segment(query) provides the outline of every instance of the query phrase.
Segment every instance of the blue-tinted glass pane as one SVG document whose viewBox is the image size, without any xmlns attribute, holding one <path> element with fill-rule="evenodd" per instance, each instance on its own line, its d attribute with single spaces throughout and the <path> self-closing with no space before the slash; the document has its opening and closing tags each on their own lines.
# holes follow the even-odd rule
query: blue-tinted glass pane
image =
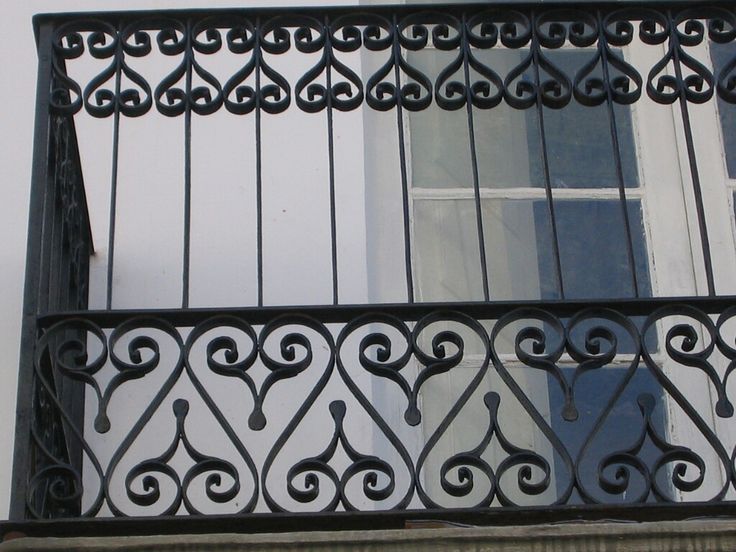
<svg viewBox="0 0 736 552">
<path fill-rule="evenodd" d="M 482 199 L 484 239 L 491 300 L 562 299 L 557 275 L 556 254 L 548 204 L 546 200 Z M 554 201 L 558 239 L 566 299 L 584 298 L 597 299 L 633 297 L 634 291 L 628 251 L 629 246 L 620 200 L 567 199 Z M 475 203 L 472 199 L 414 200 L 416 271 L 419 295 L 422 300 L 482 300 L 482 278 L 475 221 Z M 630 199 L 628 206 L 639 296 L 646 297 L 652 295 L 640 201 Z"/>
<path fill-rule="evenodd" d="M 554 202 L 560 260 L 566 298 L 570 299 L 634 297 L 631 265 L 628 252 L 628 241 L 621 204 L 618 200 L 568 199 Z M 628 208 L 635 265 L 634 269 L 640 296 L 651 296 L 651 287 L 648 268 L 648 260 L 640 202 L 636 200 L 629 200 Z M 539 257 L 540 273 L 550 273 L 556 271 L 554 255 L 548 253 Z M 548 208 L 546 202 L 539 201 L 537 207 L 539 220 L 547 218 Z"/>
<path fill-rule="evenodd" d="M 645 236 L 644 221 L 642 210 L 641 202 L 637 200 L 629 200 L 626 204 L 632 239 L 633 251 L 635 267 L 635 274 L 637 281 L 639 297 L 652 297 L 652 284 L 649 269 L 649 258 Z"/>
<path fill-rule="evenodd" d="M 609 454 L 628 449 L 635 444 L 643 429 L 643 417 L 637 401 L 640 396 L 648 394 L 654 398 L 656 406 L 652 418 L 653 426 L 662 438 L 666 435 L 662 388 L 646 367 L 639 365 L 608 415 L 599 433 L 592 442 L 590 453 L 580 465 L 581 480 L 586 489 L 597 497 L 612 500 L 600 487 L 598 469 L 600 460 Z M 621 383 L 625 380 L 628 368 L 614 367 L 602 367 L 579 375 L 574 387 L 574 404 L 578 414 L 577 421 L 567 421 L 563 418 L 564 396 L 558 382 L 550 376 L 548 382 L 551 427 L 567 448 L 572 458 L 576 459 L 595 424 Z M 558 493 L 563 493 L 570 480 L 559 456 L 555 463 L 556 484 Z M 660 453 L 651 443 L 647 443 L 638 456 L 651 468 Z M 632 470 L 631 483 L 625 494 L 630 497 L 639 495 L 643 490 L 643 479 Z M 562 367 L 562 371 L 568 382 L 572 381 L 575 369 Z"/>
<path fill-rule="evenodd" d="M 544 127 L 551 186 L 557 188 L 614 188 L 620 186 L 608 107 L 605 103 L 595 107 L 586 107 L 574 100 L 561 109 L 543 108 Z M 615 110 L 615 122 L 625 187 L 638 187 L 638 175 L 631 111 L 627 108 Z M 561 50 L 545 53 L 551 62 L 572 80 L 577 72 L 596 55 L 592 50 Z M 542 70 L 539 77 L 543 81 L 551 78 Z M 536 140 L 530 140 L 530 148 L 536 147 Z"/>
</svg>

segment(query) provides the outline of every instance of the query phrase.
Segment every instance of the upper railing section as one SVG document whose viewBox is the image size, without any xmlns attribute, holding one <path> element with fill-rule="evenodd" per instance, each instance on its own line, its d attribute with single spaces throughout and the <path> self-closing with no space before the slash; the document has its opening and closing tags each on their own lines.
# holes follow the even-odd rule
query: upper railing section
<svg viewBox="0 0 736 552">
<path fill-rule="evenodd" d="M 208 11 L 38 16 L 35 26 L 49 30 L 48 48 L 52 57 L 50 109 L 54 117 L 84 113 L 113 123 L 101 136 L 101 122 L 81 149 L 83 158 L 94 161 L 95 180 L 107 180 L 97 197 L 110 217 L 100 217 L 91 308 L 403 302 L 461 300 L 610 298 L 730 293 L 730 274 L 714 260 L 707 202 L 702 193 L 703 166 L 691 122 L 691 106 L 718 100 L 725 106 L 736 101 L 736 61 L 729 46 L 736 35 L 736 16 L 728 5 L 685 7 L 679 4 L 646 7 L 594 4 L 588 7 L 462 6 Z M 680 289 L 654 283 L 657 232 L 648 233 L 647 203 L 658 203 L 648 181 L 673 180 L 670 198 L 686 190 L 680 207 L 692 229 L 671 237 L 691 250 L 699 284 Z M 669 149 L 680 151 L 681 173 L 667 175 L 646 161 L 648 113 L 662 113 L 669 104 L 679 106 Z M 512 210 L 528 200 L 527 237 L 509 227 Z M 597 226 L 609 239 L 607 247 L 580 239 Z M 574 252 L 589 249 L 587 280 Z M 514 271 L 535 275 L 512 285 Z M 283 276 L 286 272 L 300 274 L 300 285 Z M 151 235 L 147 223 L 166 229 Z M 509 255 L 525 260 L 510 268 Z M 147 301 L 146 290 L 159 291 Z"/>
<path fill-rule="evenodd" d="M 532 108 L 538 96 L 543 105 L 559 109 L 574 99 L 587 106 L 604 104 L 609 94 L 615 103 L 630 104 L 638 100 L 644 91 L 658 103 L 674 103 L 682 93 L 689 102 L 704 103 L 716 93 L 724 100 L 735 102 L 730 63 L 714 69 L 689 55 L 688 49 L 709 40 L 720 44 L 734 41 L 736 17 L 728 5 L 692 6 L 675 3 L 638 6 L 594 4 L 585 7 L 457 5 L 332 8 L 182 11 L 44 15 L 35 17 L 36 27 L 53 24 L 54 76 L 58 79 L 51 102 L 52 112 L 74 114 L 83 108 L 96 117 L 144 115 L 153 108 L 167 116 L 180 116 L 188 111 L 207 116 L 222 108 L 239 116 L 259 109 L 272 114 L 284 112 L 293 103 L 310 114 L 331 107 L 345 112 L 359 108 L 364 103 L 383 112 L 399 105 L 409 110 L 422 110 L 434 102 L 444 109 L 460 109 L 468 103 L 479 109 L 491 109 L 504 100 L 517 109 Z M 319 62 L 294 82 L 268 65 L 264 56 L 285 54 L 290 51 L 319 55 Z M 456 57 L 435 79 L 409 64 L 403 53 L 428 48 L 454 52 Z M 643 74 L 616 52 L 638 38 L 649 46 L 667 44 L 665 55 Z M 135 59 L 150 55 L 155 49 L 167 56 L 178 56 L 176 69 L 157 82 L 150 82 L 134 69 Z M 76 82 L 59 62 L 87 55 L 111 61 L 106 70 L 87 82 Z M 544 57 L 544 51 L 567 47 L 592 48 L 590 61 L 577 72 L 567 72 Z M 340 62 L 339 55 L 363 49 L 385 53 L 385 62 L 376 73 L 362 74 Z M 524 59 L 509 72 L 485 65 L 478 57 L 478 50 L 501 48 L 524 49 Z M 208 72 L 204 62 L 223 48 L 242 57 L 242 67 L 225 81 Z M 520 77 L 532 63 L 551 73 L 538 83 L 523 81 Z M 203 79 L 205 86 L 191 86 L 194 73 Z M 480 74 L 468 79 L 463 73 L 470 67 Z M 607 83 L 596 74 L 606 67 Z M 318 77 L 330 75 L 329 88 Z M 130 79 L 119 87 L 119 79 Z"/>
</svg>

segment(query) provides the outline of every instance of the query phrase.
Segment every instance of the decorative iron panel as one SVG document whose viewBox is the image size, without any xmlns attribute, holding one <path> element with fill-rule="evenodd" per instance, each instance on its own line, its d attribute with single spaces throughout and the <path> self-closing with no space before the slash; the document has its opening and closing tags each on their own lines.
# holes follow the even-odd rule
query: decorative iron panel
<svg viewBox="0 0 736 552">
<path fill-rule="evenodd" d="M 84 472 L 47 448 L 34 431 L 35 457 L 44 459 L 30 471 L 27 505 L 31 517 L 67 516 L 76 509 L 83 516 L 123 516 L 226 513 L 510 507 L 535 505 L 614 504 L 622 505 L 725 500 L 733 494 L 735 445 L 720 425 L 733 417 L 729 377 L 736 363 L 734 309 L 729 307 L 716 316 L 691 305 L 671 303 L 657 308 L 647 317 L 630 316 L 615 308 L 589 308 L 561 318 L 553 308 L 513 307 L 497 320 L 476 319 L 458 310 L 436 310 L 417 319 L 404 319 L 373 309 L 343 321 L 326 323 L 318 314 L 285 313 L 260 324 L 249 324 L 247 315 L 201 316 L 193 326 L 182 326 L 174 312 L 118 316 L 115 326 L 97 322 L 101 312 L 62 317 L 43 329 L 35 350 L 35 420 L 63 419 L 66 436 L 84 451 Z M 53 380 L 81 382 L 87 391 L 87 424 L 76 423 L 55 391 Z M 453 379 L 465 382 L 440 403 L 426 400 Z M 708 411 L 701 409 L 704 390 L 714 399 Z M 525 373 L 542 374 L 535 387 Z M 674 420 L 686 431 L 672 431 Z"/>
</svg>

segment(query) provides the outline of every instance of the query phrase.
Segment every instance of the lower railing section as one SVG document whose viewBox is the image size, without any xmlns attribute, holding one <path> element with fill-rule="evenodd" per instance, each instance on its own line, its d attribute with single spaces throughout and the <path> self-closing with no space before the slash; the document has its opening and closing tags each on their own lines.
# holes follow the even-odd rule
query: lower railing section
<svg viewBox="0 0 736 552">
<path fill-rule="evenodd" d="M 203 516 L 221 519 L 250 514 L 261 520 L 275 514 L 337 513 L 356 510 L 378 513 L 424 510 L 456 521 L 519 508 L 577 516 L 586 509 L 654 508 L 657 503 L 685 508 L 710 502 L 726 507 L 734 497 L 736 441 L 730 375 L 736 365 L 736 312 L 732 298 L 634 301 L 584 306 L 567 303 L 523 304 L 467 304 L 278 308 L 212 311 L 81 312 L 41 317 L 35 352 L 31 444 L 28 454 L 26 509 L 28 518 Z M 64 381 L 84 385 L 84 422 L 71 414 L 57 386 Z M 75 447 L 82 451 L 82 462 L 71 462 L 65 451 Z"/>
</svg>

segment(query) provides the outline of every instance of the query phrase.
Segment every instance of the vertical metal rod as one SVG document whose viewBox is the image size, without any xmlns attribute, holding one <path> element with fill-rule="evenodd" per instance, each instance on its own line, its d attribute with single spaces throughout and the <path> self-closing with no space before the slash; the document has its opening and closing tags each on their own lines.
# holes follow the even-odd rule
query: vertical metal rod
<svg viewBox="0 0 736 552">
<path fill-rule="evenodd" d="M 679 54 L 679 45 L 674 20 L 669 9 L 667 13 L 670 29 L 670 46 L 673 52 L 673 61 L 676 78 L 680 84 L 679 101 L 680 110 L 683 123 L 694 197 L 705 270 L 708 290 L 708 295 L 712 296 L 716 294 L 711 254 L 700 181 L 687 101 Z"/>
<path fill-rule="evenodd" d="M 70 169 L 67 163 L 59 163 L 58 159 L 68 159 L 68 138 L 60 121 L 53 122 L 51 134 L 53 138 L 54 149 L 51 157 L 54 161 L 54 171 L 51 175 L 50 182 L 50 188 L 47 193 L 47 210 L 44 223 L 46 230 L 42 258 L 42 269 L 44 273 L 41 277 L 46 279 L 46 285 L 39 289 L 40 299 L 40 311 L 53 311 L 62 310 L 65 306 L 61 303 L 62 273 L 64 264 L 63 255 L 63 221 L 62 188 L 61 183 L 69 178 Z"/>
<path fill-rule="evenodd" d="M 333 291 L 333 304 L 339 304 L 338 291 L 337 239 L 336 218 L 335 183 L 334 152 L 333 117 L 331 68 L 332 48 L 329 23 L 329 16 L 325 16 L 325 26 L 326 40 L 324 48 L 324 53 L 326 60 L 326 64 L 325 69 L 326 73 L 327 109 L 328 143 L 329 173 L 330 207 L 331 245 L 332 275 Z"/>
<path fill-rule="evenodd" d="M 407 290 L 407 303 L 414 303 L 414 297 L 410 235 L 408 178 L 406 167 L 406 158 L 403 122 L 403 114 L 401 90 L 401 74 L 400 70 L 401 50 L 399 39 L 400 30 L 398 24 L 396 15 L 394 13 L 392 22 L 394 32 L 393 51 L 397 101 L 396 105 L 397 113 L 397 123 L 399 143 L 400 166 L 402 189 L 403 212 L 405 267 Z"/>
<path fill-rule="evenodd" d="M 109 217 L 108 246 L 107 280 L 106 299 L 106 310 L 112 309 L 115 239 L 118 172 L 119 142 L 120 112 L 119 105 L 120 101 L 122 57 L 123 56 L 122 39 L 119 33 L 117 49 L 115 55 L 116 70 L 115 71 L 115 93 L 114 106 L 112 155 L 111 168 L 111 183 Z"/>
<path fill-rule="evenodd" d="M 560 299 L 565 299 L 565 294 L 561 263 L 559 244 L 551 182 L 545 129 L 539 64 L 540 48 L 536 31 L 536 13 L 532 12 L 531 22 L 532 28 L 532 52 L 535 77 L 536 91 L 536 105 L 539 122 L 540 140 L 542 148 L 542 153 L 546 195 L 550 217 L 551 228 L 553 236 L 553 248 L 555 257 L 556 271 L 559 285 L 560 295 Z"/>
<path fill-rule="evenodd" d="M 39 286 L 41 279 L 41 255 L 44 242 L 48 240 L 48 229 L 44 224 L 44 216 L 46 197 L 49 187 L 50 126 L 51 120 L 49 109 L 50 101 L 53 51 L 52 44 L 53 26 L 49 23 L 40 23 L 38 30 L 38 63 L 32 173 L 30 199 L 22 327 L 19 364 L 12 480 L 9 519 L 15 521 L 24 520 L 26 512 L 26 497 L 29 478 L 30 444 L 34 363 L 33 356 L 37 330 L 36 319 L 39 307 Z M 47 204 L 46 209 L 53 207 Z"/>
<path fill-rule="evenodd" d="M 604 84 L 606 92 L 606 96 L 614 158 L 618 183 L 619 196 L 627 242 L 627 251 L 628 261 L 631 271 L 632 287 L 635 298 L 640 296 L 638 284 L 630 220 L 627 201 L 620 146 L 612 94 L 607 56 L 607 45 L 603 30 L 603 19 L 599 10 L 597 14 L 599 31 L 598 42 L 598 49 L 601 60 Z"/>
<path fill-rule="evenodd" d="M 50 210 L 53 218 L 50 240 L 52 246 L 50 267 L 52 287 L 49 294 L 48 310 L 55 312 L 77 309 L 78 288 L 73 295 L 71 286 L 74 254 L 77 239 L 73 227 L 77 224 L 83 224 L 84 216 L 76 220 L 70 220 L 71 213 L 67 211 L 69 204 L 78 201 L 86 210 L 86 203 L 83 192 L 82 169 L 77 149 L 78 143 L 72 115 L 63 118 L 64 124 L 55 126 L 56 140 L 56 147 L 52 157 L 54 167 L 63 167 L 60 174 L 55 171 L 50 180 L 51 185 L 56 191 L 49 195 L 55 199 L 47 204 L 53 206 Z M 60 408 L 69 417 L 61 420 L 61 433 L 64 438 L 66 459 L 76 472 L 81 474 L 83 462 L 83 453 L 81 443 L 72 437 L 73 427 L 84 427 L 85 384 L 79 381 L 67 381 L 55 383 L 53 393 L 60 402 Z M 72 339 L 84 342 L 86 338 L 86 331 L 67 330 L 63 334 L 62 341 Z M 80 500 L 71 509 L 72 515 L 79 515 Z M 61 190 L 65 190 L 69 195 L 65 197 Z M 82 212 L 73 214 L 79 218 Z M 43 493 L 49 493 L 50 489 L 46 488 Z M 39 442 L 43 448 L 47 443 Z M 34 442 L 38 441 L 34 435 Z"/>
<path fill-rule="evenodd" d="M 185 60 L 186 66 L 185 113 L 184 127 L 185 137 L 185 163 L 184 186 L 184 234 L 183 257 L 182 290 L 182 308 L 189 308 L 190 252 L 191 202 L 191 129 L 192 58 L 193 54 L 192 47 L 192 27 L 191 20 L 187 20 Z"/>
<path fill-rule="evenodd" d="M 255 87 L 256 95 L 255 118 L 256 173 L 256 208 L 257 230 L 257 303 L 259 307 L 263 305 L 263 242 L 262 219 L 262 166 L 261 143 L 261 61 L 262 51 L 260 41 L 261 21 L 258 17 L 256 21 L 254 54 L 255 60 Z"/>
<path fill-rule="evenodd" d="M 64 156 L 62 150 L 64 133 L 60 130 L 63 125 L 61 117 L 53 117 L 49 119 L 47 161 L 49 165 L 47 172 L 47 184 L 44 190 L 44 197 L 43 218 L 39 219 L 35 224 L 43 228 L 43 238 L 40 246 L 39 271 L 38 281 L 34 284 L 37 293 L 36 300 L 36 312 L 40 314 L 52 311 L 57 306 L 56 299 L 57 282 L 60 263 L 58 259 L 61 251 L 59 204 L 60 190 L 58 184 L 60 180 L 62 170 L 68 170 L 67 166 L 56 161 Z M 58 63 L 60 68 L 66 69 L 63 60 L 54 60 L 52 63 L 51 80 L 49 85 L 53 87 L 53 64 Z"/>
<path fill-rule="evenodd" d="M 58 310 L 70 309 L 69 300 L 70 291 L 69 286 L 72 243 L 69 234 L 69 225 L 64 212 L 66 206 L 57 202 L 55 207 L 53 249 L 53 263 L 52 267 L 54 279 L 54 287 L 51 291 L 49 309 Z M 65 163 L 64 181 L 62 185 L 66 188 L 71 197 L 67 198 L 67 201 L 74 201 L 74 173 L 69 163 Z M 73 156 L 69 153 L 73 148 L 72 144 L 71 129 L 74 126 L 70 123 L 64 130 L 65 135 L 61 152 L 62 159 L 69 160 Z M 64 201 L 65 197 L 61 193 L 58 197 Z M 60 185 L 57 180 L 56 185 Z"/>
<path fill-rule="evenodd" d="M 34 290 L 36 294 L 36 309 L 38 313 L 48 312 L 51 308 L 50 295 L 54 273 L 53 251 L 55 248 L 54 229 L 57 195 L 57 188 L 49 183 L 44 189 L 44 205 L 39 219 L 33 222 L 37 226 L 43 228 L 43 238 L 39 248 L 39 257 L 37 261 L 39 265 L 38 279 L 34 284 Z M 60 125 L 52 119 L 48 123 L 48 137 L 47 160 L 56 155 L 59 148 L 59 136 L 52 127 Z M 56 173 L 59 169 L 57 165 L 51 169 L 51 173 L 46 172 L 48 181 L 52 182 L 56 177 Z"/>
<path fill-rule="evenodd" d="M 466 22 L 466 15 L 463 13 L 462 24 L 462 36 L 461 45 L 463 56 L 463 61 L 466 97 L 466 106 L 469 134 L 470 149 L 476 212 L 476 220 L 478 235 L 479 251 L 484 299 L 485 301 L 489 301 L 490 297 L 484 234 L 483 225 L 482 207 L 480 195 L 479 176 L 474 128 L 474 119 L 472 105 L 472 99 L 469 62 L 470 46 L 467 36 Z"/>
</svg>

